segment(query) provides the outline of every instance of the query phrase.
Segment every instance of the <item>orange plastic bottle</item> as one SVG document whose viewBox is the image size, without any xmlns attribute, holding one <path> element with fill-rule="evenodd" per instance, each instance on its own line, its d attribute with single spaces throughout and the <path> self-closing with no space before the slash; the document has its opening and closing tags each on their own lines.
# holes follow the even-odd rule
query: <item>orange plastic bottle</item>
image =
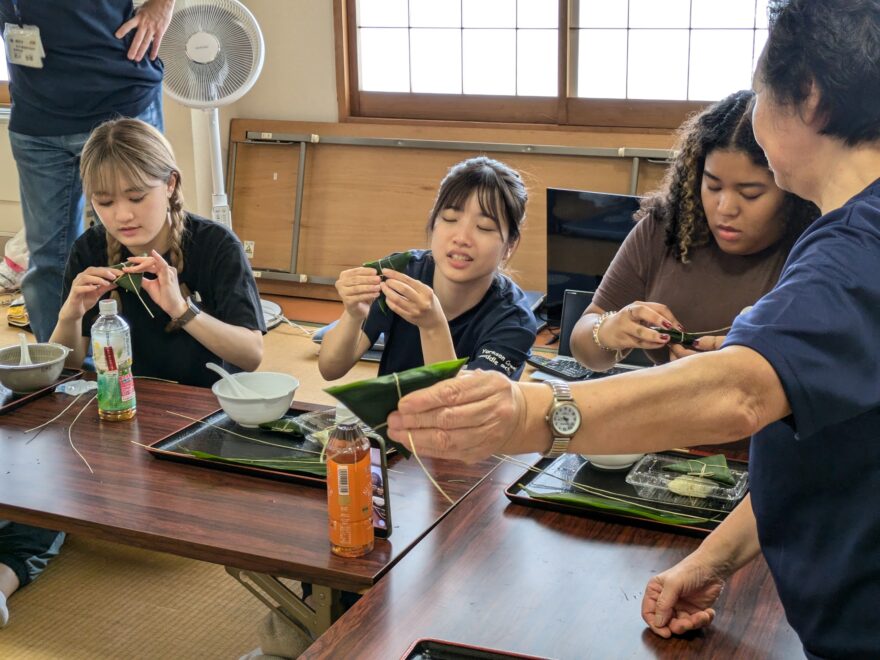
<svg viewBox="0 0 880 660">
<path fill-rule="evenodd" d="M 335 554 L 344 557 L 360 557 L 370 552 L 374 545 L 374 532 L 372 518 L 372 489 L 369 441 L 359 427 L 359 420 L 344 406 L 338 405 L 336 411 L 336 426 L 330 437 L 326 450 L 330 550 Z"/>
</svg>

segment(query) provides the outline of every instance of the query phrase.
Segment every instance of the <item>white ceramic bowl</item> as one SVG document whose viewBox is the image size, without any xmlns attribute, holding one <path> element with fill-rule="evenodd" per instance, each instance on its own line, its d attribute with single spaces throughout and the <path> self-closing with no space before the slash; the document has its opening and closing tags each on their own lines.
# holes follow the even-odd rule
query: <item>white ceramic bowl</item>
<svg viewBox="0 0 880 660">
<path fill-rule="evenodd" d="M 594 467 L 604 470 L 620 470 L 628 468 L 645 455 L 640 453 L 638 454 L 598 455 L 592 455 L 582 454 L 581 456 L 587 460 Z"/>
<path fill-rule="evenodd" d="M 212 390 L 226 414 L 239 424 L 246 427 L 252 427 L 279 419 L 287 413 L 300 382 L 290 374 L 275 372 L 244 372 L 232 375 L 238 382 L 262 395 L 262 398 L 237 396 L 225 379 L 221 379 L 214 383 Z"/>
<path fill-rule="evenodd" d="M 62 345 L 53 343 L 34 343 L 28 345 L 28 354 L 31 360 L 32 365 L 20 365 L 21 353 L 20 345 L 13 345 L 0 349 L 0 383 L 14 392 L 21 393 L 37 391 L 54 383 L 60 376 L 70 349 Z"/>
</svg>

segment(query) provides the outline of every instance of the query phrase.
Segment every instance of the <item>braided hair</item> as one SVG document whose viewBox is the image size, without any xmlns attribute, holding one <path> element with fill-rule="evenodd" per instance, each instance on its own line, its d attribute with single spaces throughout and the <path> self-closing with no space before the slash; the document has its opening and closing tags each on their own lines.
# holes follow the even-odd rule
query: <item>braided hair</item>
<svg viewBox="0 0 880 660">
<path fill-rule="evenodd" d="M 744 90 L 734 93 L 686 120 L 678 132 L 677 155 L 668 169 L 659 189 L 645 197 L 635 215 L 636 221 L 648 218 L 664 223 L 666 230 L 666 244 L 675 259 L 683 263 L 688 262 L 690 252 L 711 242 L 711 234 L 701 196 L 701 184 L 707 155 L 716 149 L 745 153 L 755 165 L 769 169 L 767 159 L 753 136 L 751 113 L 754 91 Z M 789 236 L 799 234 L 820 214 L 816 206 L 790 193 L 786 193 L 779 215 Z"/>
</svg>

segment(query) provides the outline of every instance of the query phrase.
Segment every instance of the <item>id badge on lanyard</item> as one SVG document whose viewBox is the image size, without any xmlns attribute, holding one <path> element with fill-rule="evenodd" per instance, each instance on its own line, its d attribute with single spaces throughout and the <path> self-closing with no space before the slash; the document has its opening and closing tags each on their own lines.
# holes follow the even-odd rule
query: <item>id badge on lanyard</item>
<svg viewBox="0 0 880 660">
<path fill-rule="evenodd" d="M 41 40 L 39 28 L 33 25 L 23 25 L 18 4 L 18 0 L 12 0 L 18 24 L 6 23 L 4 29 L 4 40 L 7 63 L 34 68 L 43 68 L 43 61 L 46 55 Z"/>
</svg>

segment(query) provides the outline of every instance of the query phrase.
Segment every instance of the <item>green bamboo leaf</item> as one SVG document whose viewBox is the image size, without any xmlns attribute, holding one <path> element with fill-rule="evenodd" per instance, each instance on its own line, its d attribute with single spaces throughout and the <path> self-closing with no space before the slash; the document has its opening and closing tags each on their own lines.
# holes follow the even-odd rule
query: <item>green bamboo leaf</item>
<svg viewBox="0 0 880 660">
<path fill-rule="evenodd" d="M 586 494 L 560 492 L 548 493 L 538 493 L 522 485 L 518 484 L 531 498 L 581 507 L 607 511 L 635 516 L 673 525 L 682 525 L 699 524 L 713 521 L 713 519 L 704 517 L 694 516 L 656 509 L 649 509 L 634 503 L 629 503 Z"/>
<path fill-rule="evenodd" d="M 119 287 L 136 295 L 139 300 L 152 319 L 156 317 L 143 299 L 141 295 L 143 275 L 140 273 L 125 273 L 114 280 L 114 282 Z M 125 267 L 132 267 L 137 265 L 127 261 L 109 267 L 120 270 Z"/>
<path fill-rule="evenodd" d="M 386 431 L 386 420 L 389 414 L 397 409 L 400 398 L 411 392 L 433 385 L 441 381 L 455 376 L 468 359 L 463 358 L 423 366 L 403 371 L 396 374 L 390 374 L 374 378 L 326 388 L 324 391 L 333 396 L 387 441 L 394 445 L 404 456 L 409 457 L 410 453 L 405 447 L 388 439 Z"/>
<path fill-rule="evenodd" d="M 288 434 L 305 436 L 309 431 L 300 424 L 296 416 L 287 415 L 277 420 L 259 425 L 260 429 Z"/>
<path fill-rule="evenodd" d="M 237 457 L 224 457 L 197 450 L 182 448 L 184 452 L 197 458 L 220 462 L 265 468 L 288 472 L 301 472 L 326 477 L 326 465 L 316 458 L 297 456 L 260 459 Z"/>
<path fill-rule="evenodd" d="M 115 279 L 114 282 L 119 287 L 136 294 L 140 292 L 143 276 L 139 273 L 125 273 Z M 125 267 L 132 267 L 136 264 L 127 261 L 122 263 L 110 266 L 110 268 L 121 270 Z"/>
<path fill-rule="evenodd" d="M 372 268 L 376 270 L 381 277 L 383 274 L 383 269 L 385 268 L 399 272 L 403 272 L 413 257 L 413 253 L 410 250 L 405 252 L 392 254 L 377 260 L 363 263 L 364 267 Z M 377 298 L 380 310 L 387 315 L 388 312 L 386 303 L 384 293 L 380 293 L 379 297 Z"/>
<path fill-rule="evenodd" d="M 727 464 L 726 457 L 722 454 L 717 454 L 712 456 L 688 459 L 678 462 L 665 465 L 661 469 L 712 480 L 728 486 L 734 486 L 736 483 Z"/>
<path fill-rule="evenodd" d="M 406 252 L 396 253 L 383 257 L 377 260 L 363 263 L 363 266 L 377 270 L 379 275 L 383 275 L 383 269 L 387 269 L 397 271 L 402 273 L 413 257 L 411 250 Z"/>
<path fill-rule="evenodd" d="M 660 333 L 669 335 L 670 339 L 668 343 L 673 344 L 679 344 L 685 347 L 692 347 L 694 341 L 703 336 L 703 333 L 691 333 L 680 331 L 674 328 L 668 329 L 661 327 L 653 327 L 649 328 Z"/>
</svg>

